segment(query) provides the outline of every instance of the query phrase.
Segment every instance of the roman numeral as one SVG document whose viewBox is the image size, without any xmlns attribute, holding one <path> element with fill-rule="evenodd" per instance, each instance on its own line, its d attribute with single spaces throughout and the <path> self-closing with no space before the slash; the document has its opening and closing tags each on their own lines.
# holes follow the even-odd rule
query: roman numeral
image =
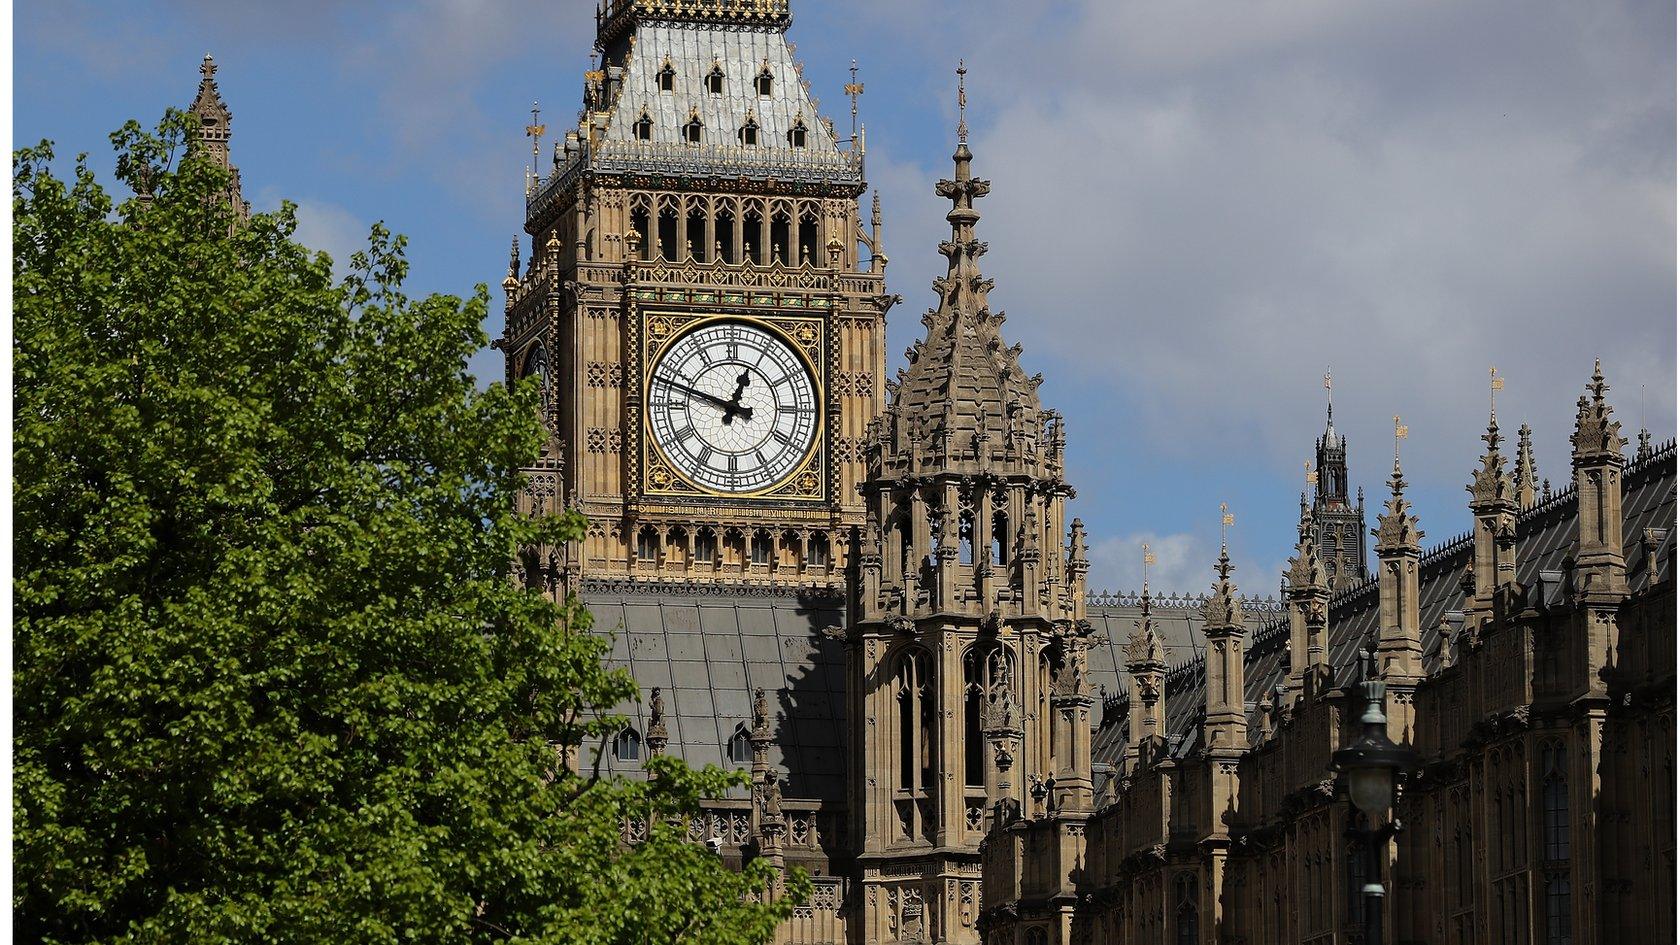
<svg viewBox="0 0 1680 945">
<path fill-rule="evenodd" d="M 697 458 L 700 465 L 708 465 L 713 451 L 709 446 L 702 446 Z"/>
</svg>

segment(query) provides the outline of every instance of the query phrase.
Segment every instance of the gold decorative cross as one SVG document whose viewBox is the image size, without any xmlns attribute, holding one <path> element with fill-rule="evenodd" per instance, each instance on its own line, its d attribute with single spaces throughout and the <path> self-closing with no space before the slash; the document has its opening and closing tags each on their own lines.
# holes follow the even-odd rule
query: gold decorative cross
<svg viewBox="0 0 1680 945">
<path fill-rule="evenodd" d="M 858 139 L 859 132 L 858 117 L 858 98 L 864 91 L 864 85 L 858 81 L 858 68 L 857 61 L 853 58 L 850 69 L 851 81 L 843 86 L 844 93 L 849 97 L 852 122 L 852 140 L 854 144 Z"/>
<path fill-rule="evenodd" d="M 546 133 L 546 125 L 540 123 L 540 107 L 537 102 L 533 102 L 531 113 L 532 117 L 531 124 L 525 127 L 525 134 L 532 139 L 532 149 L 534 166 L 539 154 L 540 139 Z"/>
</svg>

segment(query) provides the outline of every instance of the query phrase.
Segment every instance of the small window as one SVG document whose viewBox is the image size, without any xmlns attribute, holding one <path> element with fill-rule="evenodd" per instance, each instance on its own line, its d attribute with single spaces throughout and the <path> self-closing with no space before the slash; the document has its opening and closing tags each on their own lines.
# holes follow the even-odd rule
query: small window
<svg viewBox="0 0 1680 945">
<path fill-rule="evenodd" d="M 633 728 L 626 728 L 615 737 L 613 745 L 613 754 L 615 759 L 619 761 L 636 761 L 641 759 L 641 737 Z"/>
<path fill-rule="evenodd" d="M 661 92 L 671 92 L 674 88 L 675 69 L 667 58 L 657 75 L 658 87 Z"/>
<path fill-rule="evenodd" d="M 753 533 L 751 545 L 751 561 L 754 566 L 764 566 L 770 563 L 773 550 L 771 538 L 767 531 L 761 530 Z"/>
<path fill-rule="evenodd" d="M 645 109 L 633 126 L 634 136 L 639 141 L 650 141 L 652 137 L 653 123 L 651 117 Z"/>
<path fill-rule="evenodd" d="M 698 116 L 693 116 L 684 128 L 684 136 L 686 141 L 691 144 L 699 144 L 702 139 L 702 135 L 704 126 Z"/>
<path fill-rule="evenodd" d="M 658 538 L 656 532 L 649 526 L 638 532 L 636 546 L 636 555 L 638 560 L 642 562 L 652 562 L 656 560 L 658 549 Z"/>
<path fill-rule="evenodd" d="M 715 534 L 710 529 L 704 529 L 695 534 L 695 557 L 697 562 L 706 563 L 713 562 L 717 554 L 717 546 Z"/>
<path fill-rule="evenodd" d="M 1008 516 L 1004 511 L 994 512 L 992 527 L 992 563 L 996 565 L 1005 565 L 1008 561 L 1008 537 L 1009 533 Z"/>
<path fill-rule="evenodd" d="M 739 139 L 743 145 L 751 147 L 759 145 L 759 126 L 756 120 L 749 116 L 739 132 Z"/>
<path fill-rule="evenodd" d="M 825 567 L 829 564 L 830 554 L 829 539 L 825 533 L 817 533 L 810 539 L 808 556 L 812 567 Z"/>
<path fill-rule="evenodd" d="M 772 94 L 773 83 L 772 72 L 766 63 L 757 74 L 755 78 L 755 86 L 756 94 L 760 96 L 768 96 Z"/>
<path fill-rule="evenodd" d="M 787 138 L 790 148 L 806 148 L 807 131 L 802 119 L 796 119 L 792 127 L 787 134 Z"/>
<path fill-rule="evenodd" d="M 750 737 L 746 725 L 742 723 L 737 725 L 727 745 L 727 757 L 730 762 L 736 764 L 749 764 L 753 761 Z"/>
<path fill-rule="evenodd" d="M 724 89 L 724 74 L 720 64 L 715 62 L 706 79 L 707 90 L 710 94 L 721 95 Z"/>
</svg>

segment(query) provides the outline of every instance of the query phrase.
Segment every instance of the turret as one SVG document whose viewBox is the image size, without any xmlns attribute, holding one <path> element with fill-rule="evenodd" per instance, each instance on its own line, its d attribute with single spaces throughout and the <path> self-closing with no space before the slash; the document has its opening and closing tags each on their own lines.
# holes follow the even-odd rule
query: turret
<svg viewBox="0 0 1680 945">
<path fill-rule="evenodd" d="M 1399 439 L 1406 433 L 1396 417 L 1396 446 L 1394 467 L 1390 479 L 1391 494 L 1378 518 L 1378 526 L 1374 531 L 1378 560 L 1379 625 L 1377 657 L 1383 679 L 1388 683 L 1390 737 L 1402 742 L 1412 742 L 1412 701 L 1410 697 L 1423 673 L 1419 597 L 1420 540 L 1423 536 L 1404 496 L 1405 483 L 1399 457 Z"/>
<path fill-rule="evenodd" d="M 1608 388 L 1597 360 L 1587 389 L 1590 395 L 1580 396 L 1573 440 L 1572 466 L 1579 497 L 1579 505 L 1575 584 L 1575 591 L 1591 599 L 1618 600 L 1626 594 L 1626 573 L 1623 544 L 1622 479 L 1624 460 L 1621 450 L 1627 441 L 1620 434 L 1620 422 L 1612 418 L 1612 408 L 1604 396 Z"/>
<path fill-rule="evenodd" d="M 1285 575 L 1287 582 L 1285 595 L 1288 611 L 1290 668 L 1283 685 L 1289 703 L 1305 691 L 1317 692 L 1316 682 L 1327 668 L 1327 616 L 1330 590 L 1324 568 L 1318 554 L 1317 528 L 1303 495 L 1297 545 Z M 1315 684 L 1309 688 L 1308 679 L 1314 680 Z"/>
<path fill-rule="evenodd" d="M 1524 422 L 1519 428 L 1517 457 L 1512 474 L 1516 500 L 1520 509 L 1526 509 L 1535 503 L 1538 492 L 1538 478 L 1533 453 L 1530 426 Z"/>
<path fill-rule="evenodd" d="M 1131 764 L 1133 771 L 1146 766 L 1156 757 L 1156 745 L 1164 736 L 1163 708 L 1165 665 L 1161 643 L 1153 623 L 1147 578 L 1143 584 L 1142 613 L 1131 635 L 1126 650 L 1126 669 L 1132 680 L 1132 704 L 1138 713 L 1136 722 L 1132 726 Z"/>
<path fill-rule="evenodd" d="M 1474 471 L 1472 481 L 1466 488 L 1471 496 L 1469 507 L 1475 518 L 1473 538 L 1473 596 L 1468 608 L 1480 624 L 1492 617 L 1496 590 L 1515 580 L 1515 520 L 1517 508 L 1511 477 L 1505 472 L 1505 459 L 1500 451 L 1501 439 L 1496 413 L 1491 408 L 1489 423 L 1483 439 L 1486 445 L 1480 468 Z M 1490 370 L 1493 391 L 1501 389 L 1504 381 Z"/>
<path fill-rule="evenodd" d="M 1240 751 L 1246 747 L 1246 718 L 1244 710 L 1244 679 L 1243 650 L 1246 620 L 1240 598 L 1231 579 L 1232 565 L 1224 542 L 1222 542 L 1212 592 L 1204 607 L 1206 646 L 1206 711 L 1203 727 L 1204 744 L 1209 750 L 1230 749 Z"/>
</svg>

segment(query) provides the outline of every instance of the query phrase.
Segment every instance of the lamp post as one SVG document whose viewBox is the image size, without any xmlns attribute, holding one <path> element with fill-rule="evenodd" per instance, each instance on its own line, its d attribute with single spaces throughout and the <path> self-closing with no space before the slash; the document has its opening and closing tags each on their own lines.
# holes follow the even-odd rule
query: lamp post
<svg viewBox="0 0 1680 945">
<path fill-rule="evenodd" d="M 1367 880 L 1360 892 L 1365 897 L 1365 945 L 1382 945 L 1382 905 L 1385 892 L 1381 879 L 1382 847 L 1402 826 L 1397 820 L 1391 822 L 1386 815 L 1392 807 L 1400 778 L 1417 766 L 1418 756 L 1412 749 L 1394 743 L 1388 736 L 1384 702 L 1387 684 L 1379 678 L 1374 654 L 1369 647 L 1360 652 L 1360 689 L 1366 705 L 1360 719 L 1364 731 L 1357 739 L 1333 754 L 1331 768 L 1343 775 L 1348 795 L 1355 808 L 1365 815 L 1369 826 L 1362 829 L 1350 823 L 1349 832 L 1366 840 L 1370 864 Z"/>
</svg>

